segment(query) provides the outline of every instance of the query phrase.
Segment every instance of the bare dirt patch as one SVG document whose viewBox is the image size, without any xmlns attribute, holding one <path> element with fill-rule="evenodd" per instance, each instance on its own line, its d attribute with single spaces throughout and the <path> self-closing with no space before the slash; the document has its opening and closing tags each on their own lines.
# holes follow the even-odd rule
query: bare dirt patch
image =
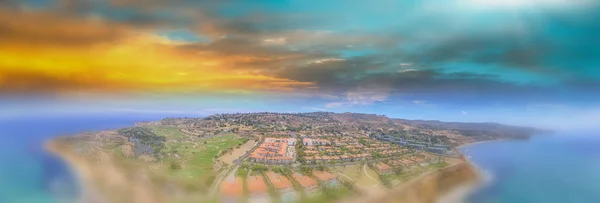
<svg viewBox="0 0 600 203">
<path fill-rule="evenodd" d="M 238 158 L 245 154 L 246 152 L 250 150 L 256 145 L 256 141 L 252 140 L 250 140 L 247 142 L 239 148 L 232 151 L 218 158 L 218 160 L 230 165 L 233 164 L 233 161 Z"/>
</svg>

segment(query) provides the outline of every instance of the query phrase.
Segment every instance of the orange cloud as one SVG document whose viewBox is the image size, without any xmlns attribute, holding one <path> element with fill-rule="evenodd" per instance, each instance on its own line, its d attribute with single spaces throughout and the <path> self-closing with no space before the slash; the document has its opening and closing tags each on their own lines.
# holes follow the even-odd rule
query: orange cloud
<svg viewBox="0 0 600 203">
<path fill-rule="evenodd" d="M 259 72 L 234 68 L 242 63 L 261 62 L 272 60 L 280 60 L 283 56 L 266 57 L 261 55 L 255 56 L 247 53 L 235 54 L 216 54 L 209 50 L 184 50 L 180 48 L 185 42 L 173 41 L 166 38 L 119 24 L 96 19 L 69 19 L 63 16 L 46 13 L 12 12 L 0 12 L 0 76 L 0 92 L 64 92 L 85 90 L 106 91 L 153 91 L 176 92 L 213 92 L 237 90 L 262 91 L 270 90 L 283 91 L 314 87 L 314 83 L 297 81 L 264 75 Z"/>
</svg>

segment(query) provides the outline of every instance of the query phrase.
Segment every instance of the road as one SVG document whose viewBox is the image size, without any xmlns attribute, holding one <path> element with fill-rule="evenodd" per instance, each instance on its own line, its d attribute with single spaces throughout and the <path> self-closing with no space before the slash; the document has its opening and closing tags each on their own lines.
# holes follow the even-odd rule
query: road
<svg viewBox="0 0 600 203">
<path fill-rule="evenodd" d="M 364 166 L 363 164 L 363 171 L 367 177 L 377 182 L 378 182 L 378 184 L 374 186 L 380 185 L 379 184 L 379 181 L 379 180 L 374 178 L 367 173 L 366 165 L 367 167 L 366 163 Z"/>
</svg>

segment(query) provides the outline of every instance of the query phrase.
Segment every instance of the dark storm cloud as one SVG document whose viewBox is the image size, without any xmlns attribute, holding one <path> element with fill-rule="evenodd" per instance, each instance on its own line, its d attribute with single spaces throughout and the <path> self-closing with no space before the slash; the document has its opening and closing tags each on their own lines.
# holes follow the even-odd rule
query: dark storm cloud
<svg viewBox="0 0 600 203">
<path fill-rule="evenodd" d="M 282 68 L 275 71 L 274 75 L 300 81 L 307 81 L 314 82 L 319 85 L 321 89 L 332 90 L 336 92 L 343 92 L 355 88 L 363 86 L 383 88 L 389 89 L 393 92 L 398 94 L 407 93 L 459 92 L 469 92 L 474 93 L 488 91 L 497 91 L 514 86 L 499 81 L 495 75 L 485 74 L 476 74 L 465 72 L 444 73 L 442 69 L 432 68 L 406 69 L 398 68 L 397 63 L 392 56 L 380 55 L 369 55 L 371 56 L 355 57 L 347 60 L 308 64 L 299 66 Z"/>
<path fill-rule="evenodd" d="M 544 71 L 541 66 L 545 64 L 545 56 L 553 52 L 556 48 L 551 42 L 540 39 L 532 39 L 518 34 L 500 33 L 480 34 L 476 35 L 466 34 L 432 42 L 424 45 L 422 49 L 411 53 L 406 53 L 407 57 L 411 60 L 431 65 L 442 64 L 449 62 L 457 62 L 498 65 L 510 68 L 515 68 L 533 71 Z"/>
</svg>

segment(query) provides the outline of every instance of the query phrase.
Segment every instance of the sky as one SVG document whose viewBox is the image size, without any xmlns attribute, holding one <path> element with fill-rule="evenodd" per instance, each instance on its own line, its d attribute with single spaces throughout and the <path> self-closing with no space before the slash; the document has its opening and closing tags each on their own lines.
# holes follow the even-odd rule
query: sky
<svg viewBox="0 0 600 203">
<path fill-rule="evenodd" d="M 220 113 L 268 111 L 285 112 L 305 112 L 320 111 L 374 113 L 400 118 L 471 122 L 494 122 L 550 128 L 586 128 L 599 126 L 600 114 L 600 2 L 593 0 L 378 0 L 274 0 L 252 1 L 220 0 L 5 0 L 0 2 L 0 103 L 1 119 L 41 115 L 100 113 L 137 113 L 198 116 Z"/>
</svg>

